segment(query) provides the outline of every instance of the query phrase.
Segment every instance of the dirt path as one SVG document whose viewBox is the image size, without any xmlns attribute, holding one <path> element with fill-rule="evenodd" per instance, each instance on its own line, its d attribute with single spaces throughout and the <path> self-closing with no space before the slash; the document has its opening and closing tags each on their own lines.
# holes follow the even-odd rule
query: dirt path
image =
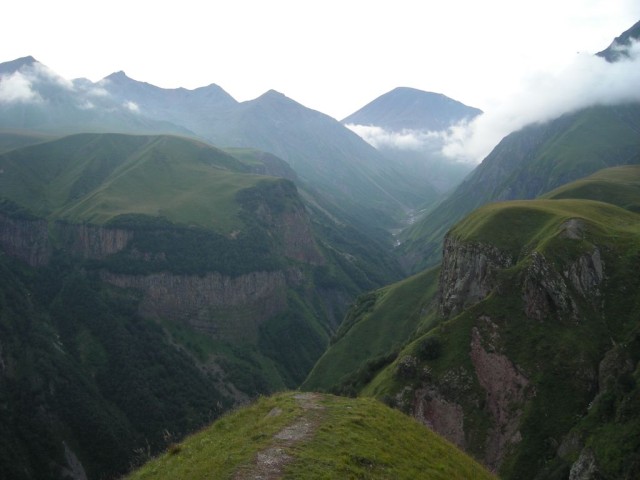
<svg viewBox="0 0 640 480">
<path fill-rule="evenodd" d="M 276 480 L 281 478 L 285 466 L 293 460 L 292 456 L 287 453 L 288 449 L 312 437 L 320 423 L 321 417 L 321 411 L 325 408 L 318 403 L 321 395 L 314 393 L 300 393 L 293 396 L 305 412 L 293 423 L 287 426 L 273 436 L 273 440 L 270 446 L 258 453 L 253 465 L 236 473 L 233 480 Z M 281 409 L 275 408 L 267 415 L 276 416 L 282 413 Z"/>
</svg>

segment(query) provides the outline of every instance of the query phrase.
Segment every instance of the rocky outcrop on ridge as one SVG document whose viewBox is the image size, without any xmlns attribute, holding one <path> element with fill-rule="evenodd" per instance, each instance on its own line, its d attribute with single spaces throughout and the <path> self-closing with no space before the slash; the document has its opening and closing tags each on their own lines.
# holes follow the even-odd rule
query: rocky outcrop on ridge
<svg viewBox="0 0 640 480">
<path fill-rule="evenodd" d="M 442 316 L 446 318 L 456 315 L 466 308 L 484 299 L 496 285 L 495 274 L 498 270 L 511 266 L 513 262 L 511 256 L 490 245 L 463 242 L 449 235 L 445 240 L 443 252 L 444 252 L 439 283 L 439 310 Z"/>
</svg>

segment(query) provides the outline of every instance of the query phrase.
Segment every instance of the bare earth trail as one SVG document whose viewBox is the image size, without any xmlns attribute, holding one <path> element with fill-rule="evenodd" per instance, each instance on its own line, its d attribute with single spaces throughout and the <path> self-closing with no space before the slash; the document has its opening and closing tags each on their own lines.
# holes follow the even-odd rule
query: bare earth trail
<svg viewBox="0 0 640 480">
<path fill-rule="evenodd" d="M 303 415 L 274 435 L 271 445 L 257 454 L 253 464 L 238 471 L 234 476 L 233 480 L 276 480 L 282 477 L 284 467 L 295 458 L 286 452 L 293 447 L 311 438 L 321 422 L 324 407 L 318 403 L 322 396 L 315 393 L 299 393 L 294 397 L 303 410 Z M 267 415 L 274 416 L 280 415 L 282 412 L 279 408 L 275 408 Z"/>
</svg>

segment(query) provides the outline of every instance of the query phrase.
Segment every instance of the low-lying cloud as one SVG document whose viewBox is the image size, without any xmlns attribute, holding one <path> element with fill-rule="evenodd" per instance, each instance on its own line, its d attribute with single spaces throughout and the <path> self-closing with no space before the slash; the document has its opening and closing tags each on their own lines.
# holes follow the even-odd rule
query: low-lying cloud
<svg viewBox="0 0 640 480">
<path fill-rule="evenodd" d="M 72 81 L 63 77 L 48 67 L 38 62 L 36 62 L 20 70 L 26 75 L 35 83 L 45 82 L 52 83 L 66 90 L 73 91 L 74 89 L 74 85 Z"/>
<path fill-rule="evenodd" d="M 134 113 L 140 113 L 140 109 L 138 105 L 135 102 L 131 101 L 126 101 L 123 103 L 123 107 L 128 110 Z"/>
<path fill-rule="evenodd" d="M 630 102 L 640 102 L 640 42 L 633 42 L 629 47 L 617 47 L 628 52 L 618 62 L 610 63 L 598 56 L 586 54 L 577 54 L 573 62 L 563 70 L 552 72 L 543 72 L 530 76 L 517 94 L 506 98 L 470 122 L 459 124 L 449 129 L 445 137 L 443 153 L 450 158 L 460 161 L 479 163 L 505 136 L 530 124 L 546 122 L 562 115 L 595 105 L 613 105 Z"/>
<path fill-rule="evenodd" d="M 45 100 L 38 90 L 42 84 L 54 85 L 64 90 L 73 91 L 74 87 L 73 82 L 59 75 L 49 68 L 38 62 L 24 66 L 19 70 L 12 73 L 0 76 L 0 102 L 7 103 L 43 103 Z"/>
<path fill-rule="evenodd" d="M 42 102 L 42 97 L 33 89 L 32 82 L 27 76 L 18 71 L 8 75 L 0 76 L 0 102 L 5 103 L 29 103 Z"/>
<path fill-rule="evenodd" d="M 99 86 L 98 87 L 92 86 L 92 87 L 88 89 L 86 93 L 90 96 L 97 97 L 107 97 L 110 95 L 108 91 L 104 88 Z"/>
<path fill-rule="evenodd" d="M 382 127 L 369 125 L 348 124 L 344 125 L 377 149 L 381 149 L 388 148 L 392 149 L 420 151 L 433 144 L 434 140 L 442 138 L 442 132 L 421 131 L 406 129 L 398 132 L 386 130 Z"/>
</svg>

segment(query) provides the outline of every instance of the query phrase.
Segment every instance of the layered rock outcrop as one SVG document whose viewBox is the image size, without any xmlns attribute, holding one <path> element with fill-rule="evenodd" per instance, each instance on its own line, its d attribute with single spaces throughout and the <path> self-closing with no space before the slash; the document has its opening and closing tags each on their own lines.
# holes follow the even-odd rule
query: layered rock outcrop
<svg viewBox="0 0 640 480">
<path fill-rule="evenodd" d="M 494 246 L 480 243 L 465 243 L 452 236 L 447 236 L 444 243 L 443 258 L 439 282 L 438 302 L 441 315 L 446 318 L 456 315 L 466 308 L 477 303 L 485 298 L 493 289 L 496 285 L 495 273 L 501 269 L 509 267 L 513 264 L 514 259 Z"/>
<path fill-rule="evenodd" d="M 522 283 L 522 295 L 525 312 L 528 318 L 540 321 L 568 316 L 575 321 L 579 321 L 579 310 L 577 298 L 589 304 L 593 307 L 599 307 L 601 296 L 600 286 L 604 279 L 604 266 L 599 249 L 595 245 L 592 250 L 579 256 L 572 262 L 560 267 L 553 264 L 540 252 L 534 251 L 529 256 L 529 264 L 525 271 Z"/>
<path fill-rule="evenodd" d="M 140 313 L 145 317 L 166 319 L 183 322 L 196 329 L 217 338 L 230 339 L 242 338 L 251 342 L 257 341 L 258 327 L 263 321 L 287 310 L 286 276 L 281 270 L 272 272 L 254 272 L 236 277 L 223 276 L 217 273 L 209 273 L 205 275 L 176 275 L 168 273 L 159 273 L 147 275 L 127 275 L 102 272 L 102 278 L 110 284 L 124 288 L 132 288 L 142 292 L 142 299 L 139 306 Z"/>
<path fill-rule="evenodd" d="M 36 267 L 45 265 L 49 262 L 52 251 L 52 247 L 49 238 L 48 222 L 46 220 L 13 218 L 0 213 L 0 245 L 5 253 L 11 256 L 18 258 L 31 266 Z"/>
<path fill-rule="evenodd" d="M 102 260 L 108 256 L 119 252 L 125 249 L 134 236 L 134 231 L 83 224 L 72 224 L 57 222 L 56 227 L 57 236 L 64 249 L 73 255 L 78 256 L 84 259 L 93 259 Z"/>
<path fill-rule="evenodd" d="M 31 219 L 13 218 L 0 213 L 0 246 L 8 254 L 24 261 L 33 267 L 41 267 L 49 263 L 54 247 L 61 248 L 72 255 L 84 259 L 103 259 L 124 249 L 135 234 L 131 231 L 84 224 L 72 224 L 61 222 L 56 222 L 51 225 L 44 219 Z M 50 230 L 54 232 L 55 246 Z"/>
</svg>

